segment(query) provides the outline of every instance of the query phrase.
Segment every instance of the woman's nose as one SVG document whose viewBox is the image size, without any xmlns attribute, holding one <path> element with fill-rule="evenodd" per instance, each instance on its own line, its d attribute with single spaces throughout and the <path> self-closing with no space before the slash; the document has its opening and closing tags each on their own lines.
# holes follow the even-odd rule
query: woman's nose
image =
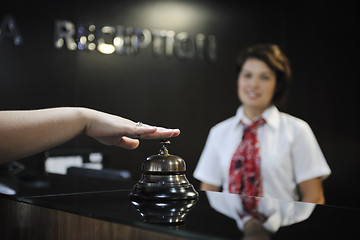
<svg viewBox="0 0 360 240">
<path fill-rule="evenodd" d="M 257 78 L 255 77 L 251 79 L 250 83 L 251 87 L 255 88 L 259 86 L 260 82 L 261 81 Z"/>
</svg>

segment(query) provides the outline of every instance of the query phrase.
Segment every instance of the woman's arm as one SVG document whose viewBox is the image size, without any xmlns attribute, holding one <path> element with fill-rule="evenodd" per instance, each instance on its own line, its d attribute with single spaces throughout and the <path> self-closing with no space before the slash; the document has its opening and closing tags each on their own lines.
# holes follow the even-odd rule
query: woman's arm
<svg viewBox="0 0 360 240">
<path fill-rule="evenodd" d="M 205 191 L 214 191 L 219 192 L 221 191 L 221 187 L 220 187 L 210 184 L 203 182 L 201 182 L 200 186 L 200 190 Z"/>
<path fill-rule="evenodd" d="M 0 163 L 3 163 L 25 157 L 62 144 L 80 134 L 84 133 L 88 136 L 94 138 L 103 144 L 118 146 L 129 149 L 135 149 L 139 144 L 138 138 L 148 139 L 157 138 L 166 138 L 178 136 L 181 132 L 177 129 L 168 129 L 150 126 L 145 124 L 140 126 L 130 120 L 117 116 L 85 108 L 55 108 L 38 110 L 22 111 L 0 111 Z"/>
<path fill-rule="evenodd" d="M 314 178 L 300 183 L 299 186 L 302 197 L 301 201 L 305 202 L 309 202 L 319 204 L 323 204 L 325 203 L 325 199 L 323 191 L 322 182 L 321 178 Z"/>
</svg>

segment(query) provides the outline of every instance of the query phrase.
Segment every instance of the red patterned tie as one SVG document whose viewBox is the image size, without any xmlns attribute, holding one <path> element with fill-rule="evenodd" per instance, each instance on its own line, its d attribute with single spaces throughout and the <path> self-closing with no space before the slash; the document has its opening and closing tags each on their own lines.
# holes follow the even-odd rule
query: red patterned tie
<svg viewBox="0 0 360 240">
<path fill-rule="evenodd" d="M 252 123 L 251 125 L 246 125 L 241 121 L 244 126 L 243 136 L 240 144 L 236 150 L 233 156 L 230 167 L 229 178 L 229 193 L 238 193 L 243 194 L 247 196 L 263 196 L 262 188 L 260 168 L 260 160 L 259 145 L 257 137 L 257 128 L 265 124 L 266 121 L 262 118 L 260 118 Z M 248 212 L 256 211 L 257 207 L 257 199 L 252 197 L 245 197 L 243 200 L 244 209 Z"/>
</svg>

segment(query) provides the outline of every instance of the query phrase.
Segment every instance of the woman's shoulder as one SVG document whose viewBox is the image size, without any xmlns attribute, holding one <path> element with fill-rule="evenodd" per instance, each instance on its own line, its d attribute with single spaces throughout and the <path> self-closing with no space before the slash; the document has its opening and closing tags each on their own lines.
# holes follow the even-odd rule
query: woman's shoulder
<svg viewBox="0 0 360 240">
<path fill-rule="evenodd" d="M 295 116 L 288 113 L 280 112 L 280 118 L 281 124 L 282 126 L 290 128 L 295 131 L 308 130 L 310 129 L 310 127 L 308 123 L 304 120 L 300 118 Z"/>
<path fill-rule="evenodd" d="M 214 134 L 217 133 L 223 133 L 230 130 L 230 129 L 234 127 L 235 121 L 236 116 L 232 116 L 216 124 L 211 128 L 210 132 Z"/>
</svg>

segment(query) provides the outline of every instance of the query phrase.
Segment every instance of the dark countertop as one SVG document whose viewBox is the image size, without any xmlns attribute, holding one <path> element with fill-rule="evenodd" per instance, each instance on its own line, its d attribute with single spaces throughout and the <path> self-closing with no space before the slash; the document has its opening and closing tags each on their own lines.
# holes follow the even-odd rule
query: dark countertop
<svg viewBox="0 0 360 240">
<path fill-rule="evenodd" d="M 239 228 L 246 217 L 242 217 L 241 202 L 239 195 L 199 191 L 199 200 L 189 211 L 183 224 L 157 224 L 144 222 L 142 217 L 129 198 L 133 183 L 94 179 L 83 177 L 52 175 L 45 175 L 40 178 L 45 184 L 40 187 L 22 186 L 18 183 L 17 194 L 12 196 L 6 195 L 0 195 L 0 197 L 47 208 L 59 210 L 89 217 L 145 229 L 166 234 L 194 239 L 239 239 L 243 238 L 243 233 Z M 360 210 L 356 209 L 333 206 L 321 205 L 272 199 L 259 198 L 259 211 L 267 215 L 267 229 L 272 229 L 272 239 L 342 239 L 355 236 L 359 223 L 358 216 Z M 164 204 L 154 203 L 155 208 L 151 208 L 148 213 L 158 215 L 164 215 L 164 211 L 169 211 L 175 214 L 177 210 L 185 211 L 186 205 L 176 208 L 172 207 L 166 210 Z"/>
</svg>

